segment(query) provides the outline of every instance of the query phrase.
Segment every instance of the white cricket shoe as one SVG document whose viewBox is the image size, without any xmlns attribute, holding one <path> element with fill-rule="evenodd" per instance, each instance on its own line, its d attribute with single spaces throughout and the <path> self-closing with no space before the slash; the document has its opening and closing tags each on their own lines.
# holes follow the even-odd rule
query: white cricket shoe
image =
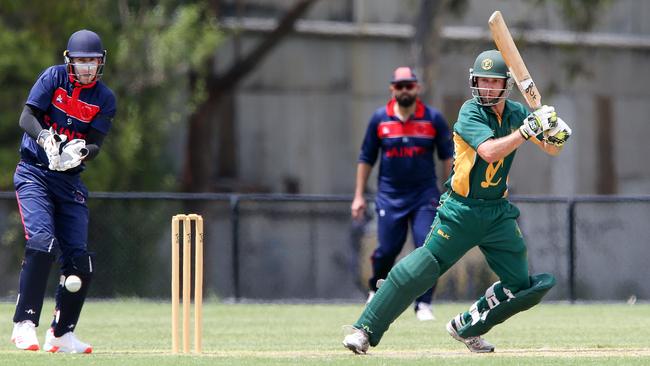
<svg viewBox="0 0 650 366">
<path fill-rule="evenodd" d="M 15 345 L 18 349 L 25 350 L 36 351 L 40 349 L 39 343 L 36 334 L 36 327 L 34 323 L 30 320 L 26 320 L 14 324 L 11 340 Z"/>
<path fill-rule="evenodd" d="M 457 326 L 461 323 L 461 316 L 459 313 L 455 318 L 451 320 L 447 323 L 446 328 L 449 334 L 455 339 L 465 344 L 471 352 L 480 353 L 487 353 L 494 352 L 495 346 L 483 339 L 482 337 L 478 336 L 464 338 L 460 336 L 457 332 Z"/>
<path fill-rule="evenodd" d="M 54 335 L 53 328 L 49 328 L 46 334 L 45 342 L 43 347 L 44 351 L 54 353 L 58 352 L 63 353 L 85 353 L 87 354 L 92 353 L 92 346 L 83 342 L 78 339 L 73 332 L 68 332 L 60 337 L 55 337 Z"/>
<path fill-rule="evenodd" d="M 416 318 L 421 321 L 430 321 L 435 320 L 435 316 L 433 314 L 431 305 L 426 303 L 420 302 L 418 302 L 416 308 Z"/>
<path fill-rule="evenodd" d="M 346 335 L 342 343 L 347 348 L 356 354 L 365 354 L 369 347 L 369 341 L 368 336 L 365 331 L 355 328 L 351 326 L 344 326 L 344 331 L 351 332 L 351 333 Z"/>
</svg>

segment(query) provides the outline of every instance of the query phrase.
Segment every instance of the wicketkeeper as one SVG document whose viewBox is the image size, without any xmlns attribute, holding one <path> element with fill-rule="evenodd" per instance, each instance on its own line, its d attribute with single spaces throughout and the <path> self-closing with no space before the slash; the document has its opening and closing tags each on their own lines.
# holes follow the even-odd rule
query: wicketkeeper
<svg viewBox="0 0 650 366">
<path fill-rule="evenodd" d="M 98 35 L 90 30 L 80 30 L 70 36 L 64 56 L 65 64 L 50 67 L 43 71 L 31 89 L 19 121 L 24 132 L 20 149 L 20 159 L 14 177 L 16 195 L 25 232 L 26 246 L 19 282 L 19 291 L 14 317 L 14 327 L 11 339 L 20 350 L 36 350 L 40 348 L 35 329 L 38 325 L 50 269 L 57 256 L 61 271 L 60 283 L 56 292 L 55 316 L 45 336 L 44 350 L 51 352 L 88 353 L 93 351 L 90 345 L 78 340 L 74 333 L 95 268 L 92 254 L 87 251 L 87 239 L 89 214 L 86 201 L 88 192 L 80 177 L 86 162 L 97 156 L 105 136 L 109 132 L 116 109 L 116 101 L 113 92 L 100 80 L 106 59 L 106 52 Z"/>
</svg>

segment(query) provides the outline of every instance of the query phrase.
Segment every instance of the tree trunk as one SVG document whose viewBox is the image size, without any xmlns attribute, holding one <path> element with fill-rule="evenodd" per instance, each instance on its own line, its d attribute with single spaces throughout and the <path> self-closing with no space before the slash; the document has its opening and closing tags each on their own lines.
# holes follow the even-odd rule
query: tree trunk
<svg viewBox="0 0 650 366">
<path fill-rule="evenodd" d="M 201 192 L 229 190 L 237 190 L 236 180 L 237 176 L 237 139 L 235 121 L 235 101 L 234 96 L 235 90 L 240 81 L 254 70 L 270 51 L 289 34 L 293 31 L 295 23 L 317 0 L 300 0 L 294 4 L 278 23 L 277 27 L 262 40 L 259 45 L 247 55 L 233 64 L 231 68 L 221 75 L 208 75 L 206 82 L 208 97 L 189 118 L 186 155 L 183 174 L 182 189 L 187 192 Z M 217 181 L 223 178 L 230 183 L 225 186 Z"/>
<path fill-rule="evenodd" d="M 435 90 L 434 82 L 437 71 L 437 65 L 442 47 L 442 39 L 440 35 L 442 24 L 442 16 L 449 0 L 421 0 L 419 14 L 416 19 L 415 30 L 415 37 L 413 47 L 414 58 L 421 73 L 420 78 L 420 82 L 423 88 L 420 98 L 426 103 L 432 103 Z"/>
</svg>

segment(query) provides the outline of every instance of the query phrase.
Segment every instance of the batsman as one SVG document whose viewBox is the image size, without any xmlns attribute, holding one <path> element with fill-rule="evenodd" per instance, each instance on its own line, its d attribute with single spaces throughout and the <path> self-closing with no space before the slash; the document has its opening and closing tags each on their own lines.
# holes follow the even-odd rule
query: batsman
<svg viewBox="0 0 650 366">
<path fill-rule="evenodd" d="M 527 141 L 532 141 L 543 151 L 553 156 L 558 155 L 571 133 L 569 126 L 558 117 L 553 107 L 545 105 L 531 113 L 521 104 L 507 99 L 513 85 L 513 80 L 500 52 L 496 50 L 489 50 L 479 54 L 469 72 L 469 84 L 473 98 L 463 104 L 453 130 L 454 154 L 453 170 L 446 183 L 447 191 L 441 197 L 437 213 L 424 245 L 400 261 L 390 272 L 387 278 L 343 340 L 344 346 L 356 353 L 365 353 L 370 346 L 376 346 L 393 321 L 421 294 L 473 247 L 478 246 L 489 266 L 499 278 L 468 310 L 457 315 L 446 324 L 446 329 L 453 338 L 465 344 L 470 351 L 481 353 L 494 352 L 494 346 L 481 337 L 492 328 L 518 313 L 535 306 L 556 283 L 553 275 L 546 273 L 529 275 L 526 244 L 516 221 L 521 212 L 508 201 L 508 176 L 517 148 Z"/>
</svg>

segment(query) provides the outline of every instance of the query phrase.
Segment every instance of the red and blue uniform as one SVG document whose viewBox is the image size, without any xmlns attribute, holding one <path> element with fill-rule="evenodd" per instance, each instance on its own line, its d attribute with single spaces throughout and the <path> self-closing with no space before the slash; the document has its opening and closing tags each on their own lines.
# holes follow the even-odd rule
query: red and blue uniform
<svg viewBox="0 0 650 366">
<path fill-rule="evenodd" d="M 394 113 L 396 99 L 391 99 L 386 106 L 377 109 L 370 119 L 361 149 L 359 161 L 373 166 L 379 157 L 380 162 L 376 200 L 376 206 L 378 234 L 378 246 L 371 257 L 375 276 L 369 280 L 370 288 L 376 291 L 376 280 L 385 278 L 393 265 L 406 240 L 409 222 L 411 226 L 414 242 L 417 247 L 422 245 L 433 221 L 440 193 L 437 184 L 434 160 L 434 152 L 442 161 L 453 157 L 453 146 L 448 125 L 441 113 L 434 108 L 426 106 L 418 99 L 416 103 L 415 113 L 405 121 L 401 121 Z M 431 303 L 431 291 L 429 291 L 416 301 Z"/>
<path fill-rule="evenodd" d="M 42 123 L 44 128 L 53 127 L 57 133 L 67 135 L 69 141 L 73 139 L 84 139 L 88 133 L 91 127 L 105 135 L 109 132 L 116 109 L 116 101 L 113 93 L 103 82 L 99 81 L 86 85 L 82 85 L 70 81 L 64 64 L 47 68 L 40 76 L 30 91 L 26 104 L 45 112 Z M 48 161 L 45 151 L 37 144 L 36 140 L 24 133 L 20 149 L 21 161 L 47 169 Z M 83 170 L 85 166 L 83 162 L 79 167 L 66 171 L 65 174 L 74 174 Z"/>
<path fill-rule="evenodd" d="M 57 307 L 62 303 L 69 303 L 72 310 L 67 312 L 68 316 L 61 315 L 59 322 L 65 324 L 65 332 L 74 330 L 92 271 L 92 261 L 87 246 L 89 212 L 86 202 L 88 192 L 80 177 L 80 173 L 86 168 L 84 164 L 65 171 L 56 171 L 48 169 L 48 158 L 43 148 L 26 132 L 22 138 L 19 161 L 14 177 L 16 195 L 27 241 L 14 322 L 30 320 L 38 325 L 48 274 L 52 263 L 58 254 L 63 275 L 76 274 L 85 281 L 81 292 L 62 294 L 62 286 L 57 291 Z M 26 102 L 27 106 L 40 112 L 38 121 L 44 129 L 53 128 L 59 135 L 67 135 L 69 141 L 73 139 L 85 139 L 92 129 L 94 134 L 104 136 L 109 132 L 116 109 L 116 100 L 112 91 L 100 80 L 85 85 L 74 81 L 69 75 L 65 65 L 56 65 L 45 70 L 32 87 Z M 55 329 L 57 337 L 64 331 Z"/>
</svg>

